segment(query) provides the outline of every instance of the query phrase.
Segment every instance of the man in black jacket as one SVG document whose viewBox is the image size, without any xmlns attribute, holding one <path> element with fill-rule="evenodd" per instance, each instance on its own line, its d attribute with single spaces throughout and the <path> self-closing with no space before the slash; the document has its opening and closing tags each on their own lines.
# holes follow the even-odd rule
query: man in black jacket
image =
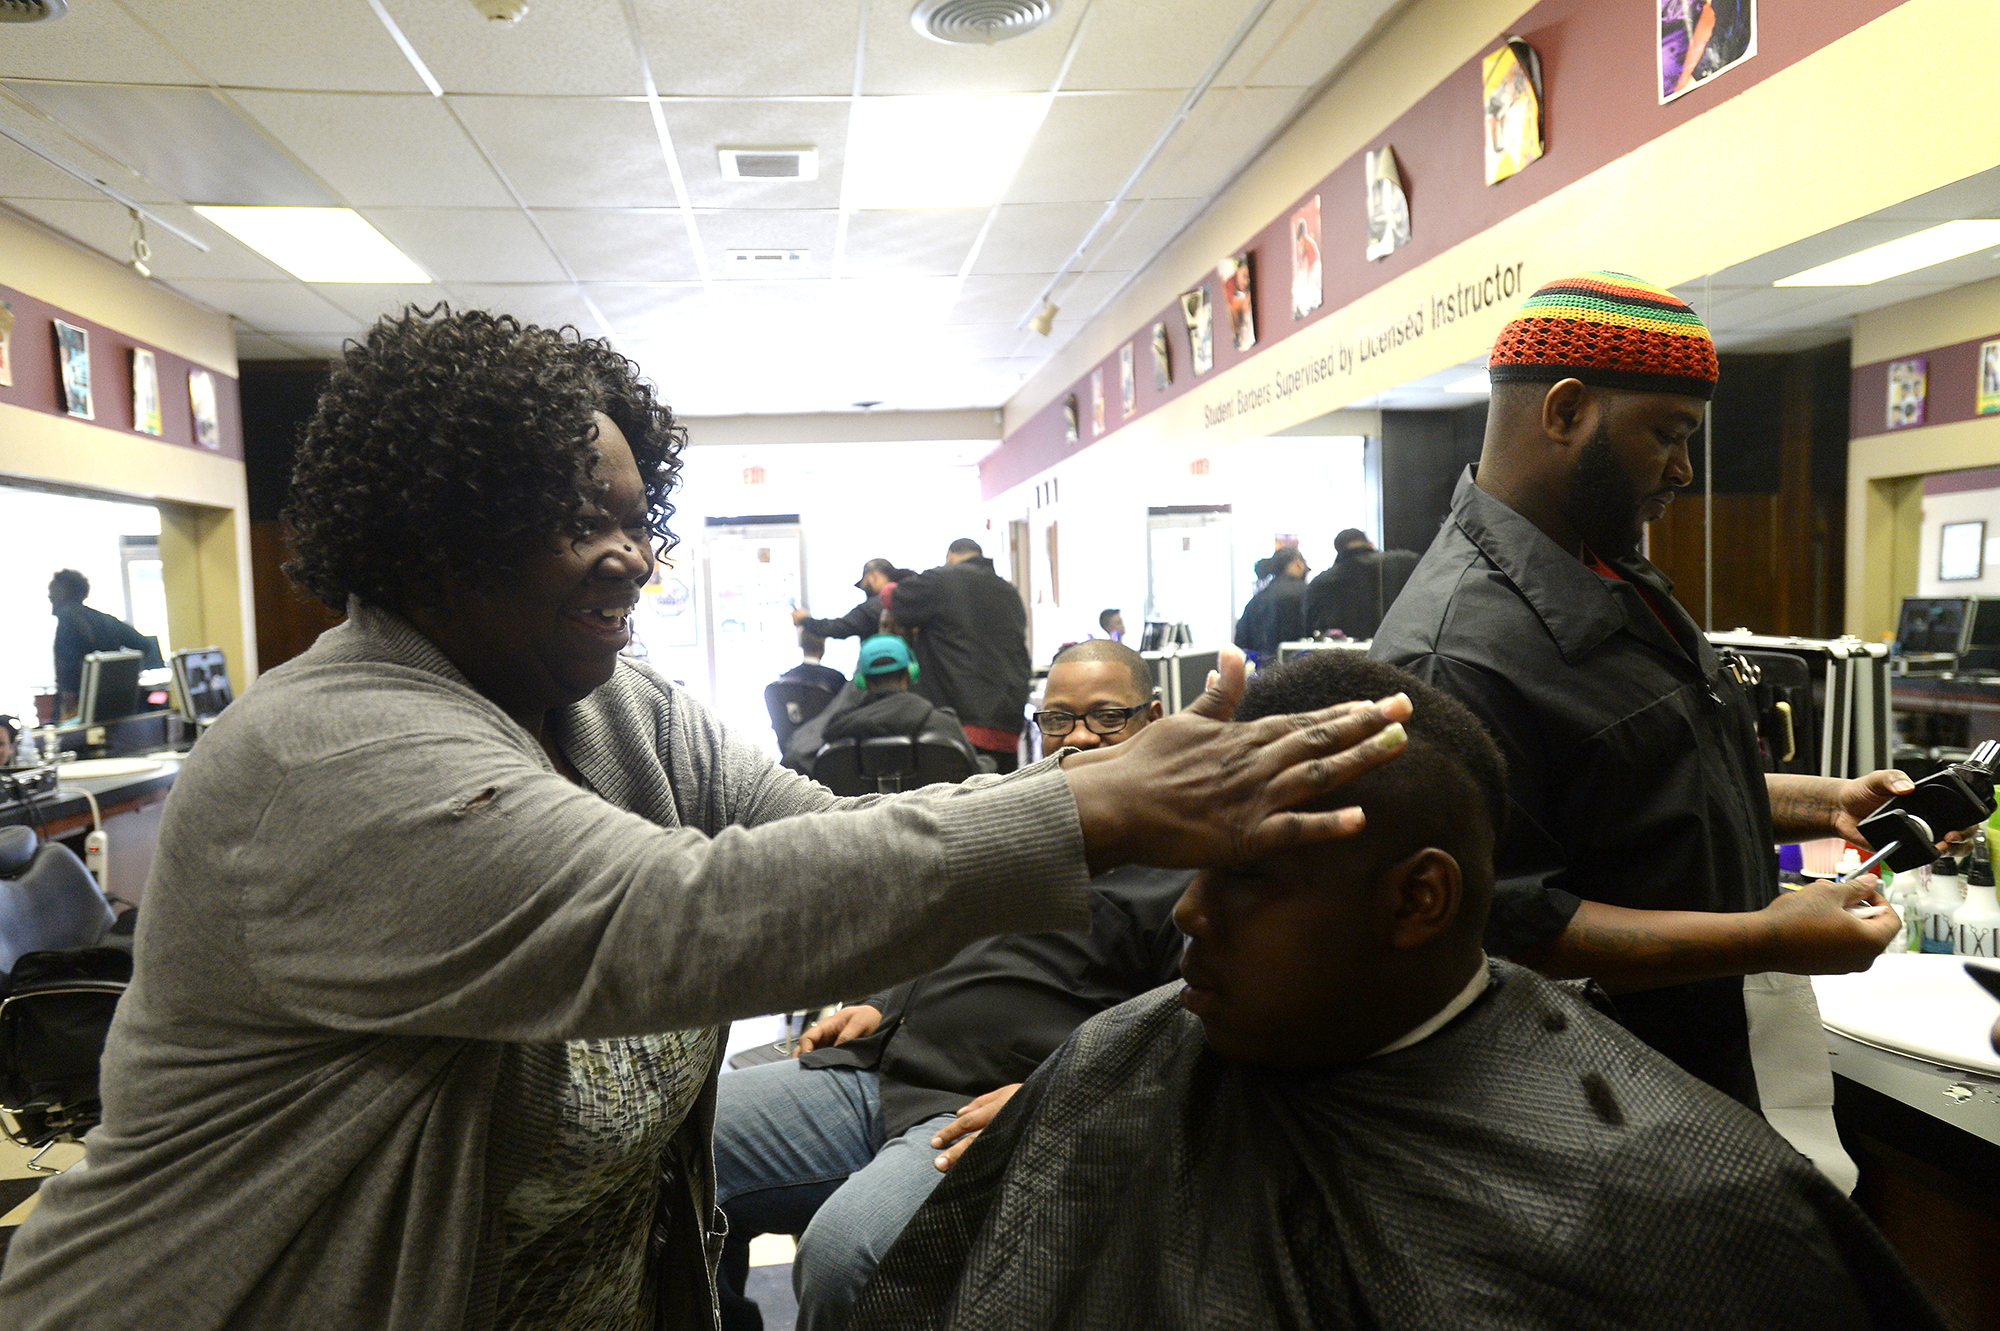
<svg viewBox="0 0 2000 1331">
<path fill-rule="evenodd" d="M 995 761 L 998 772 L 1014 771 L 1032 669 L 1026 646 L 1026 614 L 1015 587 L 999 577 L 977 543 L 964 537 L 951 543 L 944 565 L 887 585 L 882 602 L 900 629 L 914 631 L 915 656 L 922 669 L 914 688 L 936 705 L 953 709 L 975 747 Z"/>
<path fill-rule="evenodd" d="M 1307 621 L 1310 632 L 1337 632 L 1354 641 L 1370 639 L 1417 564 L 1417 554 L 1404 550 L 1378 551 L 1361 530 L 1349 528 L 1337 535 L 1335 563 L 1308 583 Z"/>
<path fill-rule="evenodd" d="M 820 717 L 807 725 L 818 731 L 813 753 L 822 745 L 842 740 L 902 736 L 947 742 L 962 751 L 974 771 L 978 770 L 977 753 L 954 715 L 912 690 L 913 665 L 905 639 L 888 633 L 868 637 L 861 645 L 855 682 L 862 687 L 844 690 Z M 805 769 L 810 776 L 810 753 Z"/>
<path fill-rule="evenodd" d="M 54 574 L 47 590 L 52 615 L 58 620 L 53 646 L 54 663 L 61 715 L 73 716 L 79 706 L 83 659 L 88 653 L 126 649 L 142 651 L 144 668 L 151 669 L 164 665 L 157 640 L 122 620 L 83 604 L 90 591 L 90 582 L 79 570 L 63 569 Z"/>
<path fill-rule="evenodd" d="M 792 610 L 792 620 L 796 626 L 823 639 L 854 637 L 865 638 L 880 632 L 881 588 L 908 571 L 899 569 L 886 559 L 874 558 L 864 564 L 861 576 L 854 585 L 865 593 L 866 598 L 840 617 L 828 619 L 813 618 L 804 608 Z"/>
<path fill-rule="evenodd" d="M 1171 912 L 1192 874 L 1128 866 L 1093 879 L 1089 933 L 1005 937 L 974 944 L 938 970 L 841 1010 L 805 1032 L 801 1058 L 726 1073 L 718 1088 L 715 1141 L 719 1203 L 731 1220 L 723 1262 L 725 1328 L 760 1326 L 756 1308 L 740 1297 L 750 1238 L 759 1233 L 803 1233 L 796 1270 L 803 1331 L 836 1324 L 906 1220 L 1024 1078 L 1086 1018 L 1175 978 L 1182 946 Z M 1130 648 L 1102 639 L 1075 644 L 1053 662 L 1037 723 L 1054 745 L 1091 749 L 1125 742 L 1162 714 L 1146 663 Z"/>
<path fill-rule="evenodd" d="M 1306 611 L 1308 587 L 1305 578 L 1310 568 L 1297 546 L 1281 546 L 1267 561 L 1274 574 L 1273 579 L 1247 602 L 1238 621 L 1235 643 L 1265 667 L 1277 665 L 1279 643 L 1305 638 L 1309 632 Z"/>
</svg>

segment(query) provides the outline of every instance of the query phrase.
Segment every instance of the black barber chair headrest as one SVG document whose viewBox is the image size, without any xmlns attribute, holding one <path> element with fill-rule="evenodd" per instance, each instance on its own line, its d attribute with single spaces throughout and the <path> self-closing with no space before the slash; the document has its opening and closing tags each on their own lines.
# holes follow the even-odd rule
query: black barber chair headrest
<svg viewBox="0 0 2000 1331">
<path fill-rule="evenodd" d="M 0 971 L 11 972 L 17 960 L 25 953 L 97 946 L 114 919 L 114 912 L 87 867 L 65 846 L 53 843 L 37 847 L 33 832 L 23 827 L 0 828 Z M 20 854 L 24 834 L 27 854 Z"/>
<path fill-rule="evenodd" d="M 15 878 L 31 862 L 38 847 L 38 839 L 33 830 L 24 826 L 8 826 L 0 829 L 0 878 Z"/>
</svg>

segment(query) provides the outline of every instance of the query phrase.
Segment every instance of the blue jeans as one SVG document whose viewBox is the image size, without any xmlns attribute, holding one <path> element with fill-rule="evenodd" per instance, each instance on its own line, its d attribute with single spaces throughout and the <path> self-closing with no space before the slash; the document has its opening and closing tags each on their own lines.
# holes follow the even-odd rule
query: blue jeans
<svg viewBox="0 0 2000 1331">
<path fill-rule="evenodd" d="M 931 1139 L 952 1116 L 938 1115 L 885 1142 L 880 1119 L 879 1078 L 873 1070 L 846 1068 L 808 1069 L 789 1059 L 727 1073 L 719 1079 L 714 1139 L 718 1203 L 730 1219 L 730 1232 L 724 1260 L 725 1283 L 740 1291 L 749 1239 L 764 1232 L 800 1235 L 793 1275 L 799 1306 L 798 1331 L 837 1331 L 880 1260 L 943 1175 L 935 1169 Z"/>
</svg>

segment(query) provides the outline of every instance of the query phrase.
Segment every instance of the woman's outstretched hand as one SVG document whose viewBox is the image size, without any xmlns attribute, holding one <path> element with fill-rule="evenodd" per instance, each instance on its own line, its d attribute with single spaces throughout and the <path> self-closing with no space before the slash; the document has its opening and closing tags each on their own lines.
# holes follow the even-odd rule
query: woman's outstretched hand
<svg viewBox="0 0 2000 1331">
<path fill-rule="evenodd" d="M 1319 800 L 1362 773 L 1394 757 L 1407 742 L 1400 722 L 1412 713 L 1408 696 L 1343 704 L 1312 713 L 1267 716 L 1243 725 L 1230 720 L 1245 686 L 1245 660 L 1240 651 L 1226 647 L 1202 697 L 1190 707 L 1150 725 L 1128 742 L 1068 757 L 1063 765 L 1080 813 L 1088 863 L 1094 873 L 1124 863 L 1196 868 L 1246 861 L 1294 846 L 1354 835 L 1364 821 L 1357 807 L 1297 813 L 1296 806 Z"/>
</svg>

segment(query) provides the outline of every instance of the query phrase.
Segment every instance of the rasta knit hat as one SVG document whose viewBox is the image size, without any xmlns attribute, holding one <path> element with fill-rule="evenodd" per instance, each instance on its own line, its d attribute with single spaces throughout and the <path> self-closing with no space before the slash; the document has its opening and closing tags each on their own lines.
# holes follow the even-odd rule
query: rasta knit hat
<svg viewBox="0 0 2000 1331">
<path fill-rule="evenodd" d="M 1689 305 L 1665 290 L 1624 274 L 1592 271 L 1551 282 L 1537 289 L 1499 336 L 1488 359 L 1491 382 L 1553 383 L 1570 377 L 1598 387 L 1678 394 L 1712 400 L 1718 376 L 1717 356 L 1708 330 Z"/>
</svg>

